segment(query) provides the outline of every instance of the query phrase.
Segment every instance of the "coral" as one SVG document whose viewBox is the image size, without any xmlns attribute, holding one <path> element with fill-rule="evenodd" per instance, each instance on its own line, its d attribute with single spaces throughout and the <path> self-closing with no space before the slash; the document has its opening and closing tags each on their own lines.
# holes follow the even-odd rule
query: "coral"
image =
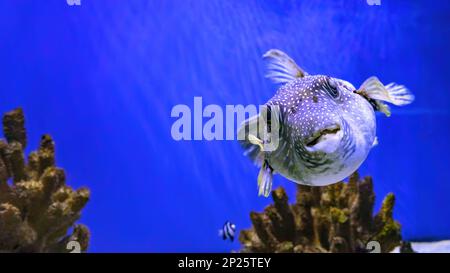
<svg viewBox="0 0 450 273">
<path fill-rule="evenodd" d="M 399 251 L 401 253 L 417 253 L 412 247 L 411 243 L 410 242 L 406 242 L 402 241 L 400 246 Z"/>
<path fill-rule="evenodd" d="M 55 150 L 54 143 L 49 135 L 44 135 L 41 140 L 39 150 L 30 153 L 26 161 L 23 153 L 27 143 L 23 110 L 19 109 L 4 114 L 3 120 L 4 134 L 6 141 L 0 139 L 0 252 L 69 252 L 66 247 L 69 241 L 77 241 L 82 252 L 87 250 L 89 239 L 89 232 L 86 226 L 74 224 L 79 219 L 81 210 L 89 200 L 90 193 L 88 189 L 82 188 L 75 190 L 65 184 L 65 171 L 55 166 Z"/>
<path fill-rule="evenodd" d="M 323 187 L 314 187 L 299 185 L 295 203 L 291 205 L 288 202 L 288 197 L 284 189 L 280 187 L 272 191 L 273 204 L 268 205 L 262 213 L 251 212 L 250 217 L 254 227 L 240 232 L 239 239 L 243 246 L 242 252 L 344 252 L 369 252 L 366 248 L 368 242 L 375 241 L 379 243 L 381 252 L 389 252 L 401 244 L 400 224 L 393 219 L 393 211 L 395 200 L 394 194 L 388 194 L 383 201 L 380 211 L 373 216 L 373 210 L 375 198 L 371 176 L 360 179 L 355 172 L 349 179 L 348 183 L 341 182 Z"/>
</svg>

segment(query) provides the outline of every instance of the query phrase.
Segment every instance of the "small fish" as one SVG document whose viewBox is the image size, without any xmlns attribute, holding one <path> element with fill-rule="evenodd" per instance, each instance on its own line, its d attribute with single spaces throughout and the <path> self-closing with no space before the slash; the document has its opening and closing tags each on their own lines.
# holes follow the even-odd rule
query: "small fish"
<svg viewBox="0 0 450 273">
<path fill-rule="evenodd" d="M 290 57 L 280 50 L 271 49 L 262 57 L 268 60 L 268 72 L 266 76 L 276 83 L 282 84 L 274 96 L 264 105 L 267 113 L 250 118 L 241 125 L 238 135 L 246 154 L 261 168 L 258 177 L 258 193 L 267 197 L 271 191 L 274 172 L 277 173 L 299 184 L 314 186 L 322 186 L 336 183 L 347 177 L 359 167 L 367 157 L 370 150 L 377 144 L 375 111 L 383 112 L 388 117 L 391 113 L 386 102 L 399 106 L 410 104 L 415 98 L 405 86 L 392 83 L 384 86 L 376 77 L 370 77 L 357 89 L 347 81 L 323 75 L 310 75 L 298 66 Z M 264 143 L 276 134 L 278 141 L 276 149 L 264 150 Z M 264 133 L 251 131 L 251 128 L 265 128 Z M 273 129 L 273 123 L 278 125 Z"/>
<path fill-rule="evenodd" d="M 222 229 L 219 230 L 219 236 L 224 240 L 228 239 L 232 242 L 233 242 L 235 234 L 236 227 L 235 224 L 231 223 L 230 221 L 226 221 L 223 226 Z"/>
</svg>

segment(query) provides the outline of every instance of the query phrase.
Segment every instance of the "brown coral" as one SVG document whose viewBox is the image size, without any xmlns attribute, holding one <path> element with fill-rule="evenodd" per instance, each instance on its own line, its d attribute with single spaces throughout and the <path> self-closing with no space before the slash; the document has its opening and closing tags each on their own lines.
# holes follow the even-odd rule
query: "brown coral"
<svg viewBox="0 0 450 273">
<path fill-rule="evenodd" d="M 26 135 L 23 112 L 20 108 L 5 114 L 3 118 L 4 135 L 7 141 L 0 140 L 0 252 L 69 252 L 66 246 L 68 242 L 75 241 L 80 247 L 80 251 L 86 251 L 89 240 L 89 231 L 85 226 L 74 224 L 79 218 L 82 209 L 89 199 L 89 190 L 85 188 L 74 190 L 65 184 L 65 174 L 63 170 L 55 166 L 55 151 L 54 143 L 49 135 L 44 135 L 41 140 L 39 149 L 29 154 L 27 161 L 24 157 L 24 151 L 26 144 Z M 69 228 L 73 228 L 72 234 L 68 234 Z"/>
<path fill-rule="evenodd" d="M 285 190 L 281 187 L 271 192 L 274 203 L 266 207 L 263 213 L 250 212 L 253 228 L 241 231 L 239 239 L 243 246 L 242 252 L 367 252 L 367 242 L 374 241 L 379 243 L 381 252 L 389 252 L 399 245 L 401 240 L 400 225 L 393 219 L 394 195 L 390 193 L 386 196 L 378 213 L 373 217 L 373 209 L 375 198 L 371 176 L 360 179 L 355 172 L 349 179 L 348 183 L 341 182 L 325 187 L 312 187 L 299 185 L 295 204 L 289 205 Z"/>
</svg>

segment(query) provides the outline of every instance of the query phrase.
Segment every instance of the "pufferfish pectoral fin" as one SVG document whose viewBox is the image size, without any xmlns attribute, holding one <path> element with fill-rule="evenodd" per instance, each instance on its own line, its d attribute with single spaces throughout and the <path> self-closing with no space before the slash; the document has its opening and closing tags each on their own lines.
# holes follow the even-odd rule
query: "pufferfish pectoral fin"
<svg viewBox="0 0 450 273">
<path fill-rule="evenodd" d="M 282 123 L 283 115 L 281 108 L 277 105 L 265 105 L 260 107 L 260 113 L 242 122 L 238 130 L 237 138 L 244 149 L 244 155 L 249 157 L 259 166 L 261 165 L 266 153 L 270 153 L 277 149 L 281 140 L 280 132 Z"/>
<path fill-rule="evenodd" d="M 262 141 L 254 135 L 249 134 L 247 138 L 248 143 L 242 143 L 246 149 L 245 155 L 246 153 L 256 164 L 261 165 L 257 180 L 258 186 L 258 196 L 265 195 L 263 196 L 268 197 L 272 188 L 273 174 L 273 170 L 264 158 L 263 146 Z"/>
<path fill-rule="evenodd" d="M 385 113 L 388 116 L 390 116 L 390 111 L 389 106 L 382 102 L 387 102 L 399 106 L 407 105 L 414 101 L 414 96 L 405 86 L 392 83 L 385 86 L 381 83 L 379 79 L 375 77 L 371 77 L 366 80 L 356 92 L 364 95 L 375 101 L 375 105 L 378 111 Z"/>
<path fill-rule="evenodd" d="M 249 157 L 256 165 L 261 166 L 262 162 L 264 158 L 263 147 L 263 140 L 258 137 L 258 127 L 260 115 L 256 115 L 242 122 L 238 131 L 238 139 L 244 150 L 244 155 Z"/>
<path fill-rule="evenodd" d="M 269 164 L 265 161 L 264 161 L 261 167 L 258 177 L 257 182 L 258 180 L 258 196 L 264 195 L 262 196 L 267 197 L 269 196 L 272 189 L 273 175 L 273 170 Z"/>
<path fill-rule="evenodd" d="M 285 53 L 277 49 L 271 49 L 264 54 L 262 57 L 268 61 L 267 67 L 268 71 L 266 77 L 271 79 L 274 82 L 283 84 L 295 80 L 295 79 L 303 77 L 308 74 L 302 69 Z"/>
</svg>

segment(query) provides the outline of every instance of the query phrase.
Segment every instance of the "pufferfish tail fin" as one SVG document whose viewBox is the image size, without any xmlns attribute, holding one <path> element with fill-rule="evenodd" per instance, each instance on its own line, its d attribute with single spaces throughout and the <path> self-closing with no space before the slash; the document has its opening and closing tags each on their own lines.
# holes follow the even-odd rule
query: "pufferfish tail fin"
<svg viewBox="0 0 450 273">
<path fill-rule="evenodd" d="M 399 106 L 407 105 L 414 101 L 414 96 L 405 86 L 392 83 L 385 86 L 382 84 L 378 78 L 373 76 L 367 79 L 356 92 L 373 100 L 376 108 L 381 112 L 387 115 L 385 116 L 390 116 L 391 113 L 388 105 L 382 102 L 387 102 Z"/>
<path fill-rule="evenodd" d="M 301 68 L 285 53 L 280 50 L 276 49 L 271 49 L 264 54 L 262 57 L 268 61 L 267 68 L 269 72 L 265 76 L 270 79 L 275 83 L 283 84 L 308 75 L 305 71 Z"/>
</svg>

